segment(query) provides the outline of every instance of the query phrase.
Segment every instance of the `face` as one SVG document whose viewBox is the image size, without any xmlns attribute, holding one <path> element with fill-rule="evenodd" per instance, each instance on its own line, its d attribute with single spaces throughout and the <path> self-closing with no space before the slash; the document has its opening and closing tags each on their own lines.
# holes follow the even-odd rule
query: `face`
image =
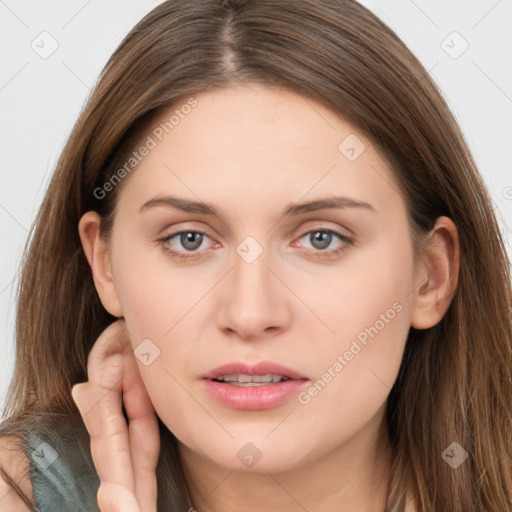
<svg viewBox="0 0 512 512">
<path fill-rule="evenodd" d="M 158 415 L 189 452 L 228 469 L 250 471 L 281 471 L 309 463 L 345 446 L 381 419 L 386 400 L 397 375 L 409 329 L 414 272 L 413 250 L 405 204 L 391 170 L 361 132 L 321 105 L 291 92 L 256 86 L 241 86 L 196 95 L 193 109 L 174 106 L 162 115 L 144 141 L 150 149 L 123 184 L 109 247 L 114 285 L 139 363 L 139 369 Z M 287 369 L 261 366 L 255 374 L 287 374 L 291 380 L 272 384 L 248 385 L 226 384 L 203 378 L 225 364 L 239 363 L 251 366 L 263 362 L 280 364 Z M 170 198 L 210 205 L 215 213 L 198 209 L 181 210 Z M 178 108 L 180 113 L 165 134 L 157 125 L 167 122 Z M 213 374 L 244 374 L 244 368 L 226 368 Z M 264 465 L 250 462 L 261 457 Z M 331 198 L 330 206 L 319 202 Z"/>
</svg>

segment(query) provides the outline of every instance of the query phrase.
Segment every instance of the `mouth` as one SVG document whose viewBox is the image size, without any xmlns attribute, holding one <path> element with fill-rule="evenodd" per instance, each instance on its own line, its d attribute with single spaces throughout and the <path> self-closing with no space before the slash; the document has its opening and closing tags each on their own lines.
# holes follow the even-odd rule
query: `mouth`
<svg viewBox="0 0 512 512">
<path fill-rule="evenodd" d="M 290 380 L 288 377 L 276 374 L 254 375 L 234 374 L 229 375 L 221 375 L 217 378 L 210 380 L 236 386 L 244 386 L 248 387 L 253 386 L 264 386 Z"/>
<path fill-rule="evenodd" d="M 217 401 L 230 408 L 251 410 L 268 409 L 282 404 L 295 395 L 309 382 L 309 378 L 296 371 L 276 363 L 268 362 L 262 362 L 252 366 L 239 362 L 221 366 L 202 376 L 206 389 Z"/>
</svg>

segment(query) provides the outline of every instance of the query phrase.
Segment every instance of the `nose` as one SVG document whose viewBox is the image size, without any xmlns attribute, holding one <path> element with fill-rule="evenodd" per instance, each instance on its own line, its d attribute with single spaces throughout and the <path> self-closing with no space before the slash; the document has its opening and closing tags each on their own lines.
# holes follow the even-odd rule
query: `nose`
<svg viewBox="0 0 512 512">
<path fill-rule="evenodd" d="M 220 305 L 217 317 L 218 327 L 231 336 L 237 335 L 241 339 L 249 341 L 263 340 L 275 336 L 289 327 L 291 316 L 291 310 L 288 301 L 290 295 L 282 281 L 276 275 L 276 270 L 270 267 L 272 263 L 267 251 L 263 251 L 254 261 L 244 258 L 235 252 L 233 259 L 233 268 L 225 278 L 220 299 Z"/>
</svg>

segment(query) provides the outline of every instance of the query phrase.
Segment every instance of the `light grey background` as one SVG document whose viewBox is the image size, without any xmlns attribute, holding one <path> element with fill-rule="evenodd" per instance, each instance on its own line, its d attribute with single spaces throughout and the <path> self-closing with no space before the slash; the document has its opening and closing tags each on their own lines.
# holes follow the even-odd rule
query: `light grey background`
<svg viewBox="0 0 512 512">
<path fill-rule="evenodd" d="M 0 217 L 0 320 L 1 324 L 0 355 L 0 402 L 2 406 L 14 363 L 14 333 L 15 295 L 21 253 L 57 158 L 78 114 L 107 59 L 124 36 L 140 18 L 160 2 L 145 0 L 70 0 L 66 1 L 0 0 L 0 44 L 2 48 L 0 83 Z M 421 61 L 438 84 L 460 124 L 494 200 L 505 238 L 510 239 L 512 219 L 512 0 L 433 1 L 421 0 L 362 0 L 364 4 L 395 30 Z"/>
</svg>

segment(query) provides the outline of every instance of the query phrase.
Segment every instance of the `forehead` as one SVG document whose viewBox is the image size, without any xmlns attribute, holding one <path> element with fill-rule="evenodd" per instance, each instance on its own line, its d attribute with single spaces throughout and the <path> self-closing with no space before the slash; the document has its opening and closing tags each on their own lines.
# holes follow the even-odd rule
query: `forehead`
<svg viewBox="0 0 512 512">
<path fill-rule="evenodd" d="M 214 202 L 218 199 L 251 208 L 251 201 L 261 198 L 278 207 L 307 195 L 309 200 L 324 194 L 358 195 L 361 201 L 385 202 L 398 196 L 398 185 L 393 186 L 394 175 L 368 139 L 355 127 L 330 110 L 308 98 L 287 90 L 251 85 L 216 90 L 185 98 L 161 113 L 144 135 L 141 143 L 151 147 L 140 160 L 130 177 L 126 196 L 141 204 L 156 193 L 179 193 L 188 198 Z"/>
</svg>

